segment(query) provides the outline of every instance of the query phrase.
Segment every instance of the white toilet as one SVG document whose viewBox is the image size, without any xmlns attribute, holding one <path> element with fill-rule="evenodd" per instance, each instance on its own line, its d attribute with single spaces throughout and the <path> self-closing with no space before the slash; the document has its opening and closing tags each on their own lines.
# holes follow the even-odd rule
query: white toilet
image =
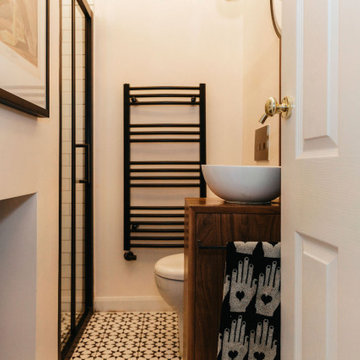
<svg viewBox="0 0 360 360">
<path fill-rule="evenodd" d="M 158 260 L 155 266 L 155 278 L 158 289 L 163 298 L 178 314 L 179 325 L 180 355 L 182 355 L 183 341 L 183 311 L 184 305 L 183 301 L 184 291 L 184 253 L 167 256 Z"/>
</svg>

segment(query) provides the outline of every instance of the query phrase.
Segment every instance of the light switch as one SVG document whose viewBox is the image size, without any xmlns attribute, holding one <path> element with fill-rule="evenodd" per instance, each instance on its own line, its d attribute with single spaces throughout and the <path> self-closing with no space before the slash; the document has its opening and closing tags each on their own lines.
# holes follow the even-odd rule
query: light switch
<svg viewBox="0 0 360 360">
<path fill-rule="evenodd" d="M 255 149 L 254 153 L 255 161 L 264 161 L 269 160 L 269 138 L 270 126 L 268 125 L 260 128 L 255 131 Z"/>
</svg>

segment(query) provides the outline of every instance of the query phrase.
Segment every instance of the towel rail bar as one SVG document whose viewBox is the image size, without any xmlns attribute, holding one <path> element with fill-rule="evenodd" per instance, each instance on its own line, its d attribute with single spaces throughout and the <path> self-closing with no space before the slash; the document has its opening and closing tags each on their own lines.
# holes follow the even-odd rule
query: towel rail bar
<svg viewBox="0 0 360 360">
<path fill-rule="evenodd" d="M 177 97 L 182 98 L 191 97 L 189 98 L 195 97 L 199 98 L 200 96 L 200 94 L 196 94 L 182 93 L 184 94 L 178 93 L 174 94 L 166 93 L 161 93 L 155 94 L 151 93 L 153 94 L 131 94 L 131 97 L 140 98 L 151 98 L 166 97 L 171 97 L 169 98 Z"/>
<path fill-rule="evenodd" d="M 130 160 L 129 165 L 201 165 L 201 162 L 197 161 L 131 161 Z"/>
<path fill-rule="evenodd" d="M 130 106 L 153 105 L 195 105 L 199 106 L 200 104 L 200 102 L 182 101 L 143 101 L 141 102 L 134 102 L 130 103 Z"/>
<path fill-rule="evenodd" d="M 137 229 L 132 231 L 132 232 L 137 233 L 184 233 L 184 230 L 182 229 L 175 229 L 177 228 L 169 229 L 163 229 L 148 228 L 144 229 Z"/>
<path fill-rule="evenodd" d="M 130 92 L 131 91 L 138 90 L 199 90 L 199 87 L 189 86 L 143 86 L 139 87 L 129 87 Z"/>
<path fill-rule="evenodd" d="M 151 136 L 156 135 L 192 135 L 192 136 L 196 135 L 200 135 L 200 132 L 198 131 L 133 131 L 129 133 L 130 136 L 143 135 L 147 135 Z"/>
<path fill-rule="evenodd" d="M 144 236 L 130 236 L 130 240 L 145 241 L 153 240 L 158 241 L 182 241 L 184 240 L 184 236 Z"/>
<path fill-rule="evenodd" d="M 146 184 L 138 183 L 134 183 L 136 184 L 131 184 L 131 187 L 135 188 L 198 188 L 200 184 L 193 183 L 175 184 L 177 183 L 172 184 L 166 183 L 160 184 L 162 183 L 150 183 Z"/>
<path fill-rule="evenodd" d="M 201 170 L 198 168 L 199 169 L 180 168 L 161 168 L 163 169 L 155 168 L 137 168 L 133 169 L 129 169 L 130 173 L 139 172 L 143 172 L 154 173 L 158 172 L 169 173 L 180 173 L 184 172 L 195 173 L 196 171 L 198 174 Z"/>
<path fill-rule="evenodd" d="M 180 226 L 184 226 L 184 221 L 142 221 L 138 220 L 140 221 L 133 220 L 135 221 L 131 221 L 130 224 L 131 226 L 150 225 L 159 225 Z"/>
<path fill-rule="evenodd" d="M 131 175 L 130 180 L 199 180 L 202 178 L 199 176 L 132 176 Z"/>
<path fill-rule="evenodd" d="M 130 246 L 133 248 L 182 248 L 185 246 L 182 244 L 136 244 L 134 243 Z M 137 259 L 133 259 L 131 260 L 135 260 Z"/>
<path fill-rule="evenodd" d="M 133 218 L 135 217 L 140 218 L 183 218 L 184 216 L 184 214 L 175 214 L 177 213 L 169 214 L 162 214 L 164 213 L 158 214 L 148 214 L 150 213 L 142 214 L 138 214 L 140 213 L 132 214 L 131 212 L 130 217 Z"/>
<path fill-rule="evenodd" d="M 130 210 L 184 210 L 184 206 L 130 206 Z"/>
<path fill-rule="evenodd" d="M 169 143 L 198 143 L 202 140 L 198 139 L 190 139 L 184 138 L 180 139 L 166 138 L 156 138 L 152 139 L 130 139 L 129 142 L 132 143 L 160 143 L 164 142 Z"/>
<path fill-rule="evenodd" d="M 178 124 L 172 123 L 160 123 L 154 124 L 150 123 L 148 124 L 143 123 L 139 124 L 130 124 L 129 127 L 132 128 L 168 128 L 172 127 L 179 128 L 197 128 L 201 126 L 199 124 L 187 123 Z"/>
</svg>

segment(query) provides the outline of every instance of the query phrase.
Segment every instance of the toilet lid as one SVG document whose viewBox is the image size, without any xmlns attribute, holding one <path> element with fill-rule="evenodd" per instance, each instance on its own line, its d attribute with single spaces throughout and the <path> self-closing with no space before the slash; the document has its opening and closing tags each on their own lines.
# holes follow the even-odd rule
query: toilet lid
<svg viewBox="0 0 360 360">
<path fill-rule="evenodd" d="M 167 256 L 157 261 L 155 265 L 155 274 L 162 277 L 173 280 L 177 280 L 184 281 L 184 253 L 178 254 Z"/>
</svg>

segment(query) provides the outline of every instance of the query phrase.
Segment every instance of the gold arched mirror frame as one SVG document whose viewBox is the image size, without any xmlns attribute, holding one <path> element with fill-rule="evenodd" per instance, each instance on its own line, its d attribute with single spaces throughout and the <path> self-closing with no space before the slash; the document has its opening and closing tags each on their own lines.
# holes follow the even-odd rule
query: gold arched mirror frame
<svg viewBox="0 0 360 360">
<path fill-rule="evenodd" d="M 281 37 L 282 29 L 282 0 L 270 0 L 270 5 L 272 21 L 275 32 L 279 39 L 279 97 L 281 100 L 282 96 L 281 84 L 282 64 L 281 54 L 282 52 L 282 41 Z M 281 117 L 279 114 L 279 164 L 281 167 Z"/>
<path fill-rule="evenodd" d="M 278 37 L 281 38 L 282 22 L 282 0 L 270 0 L 270 4 L 272 20 L 275 31 Z"/>
</svg>

